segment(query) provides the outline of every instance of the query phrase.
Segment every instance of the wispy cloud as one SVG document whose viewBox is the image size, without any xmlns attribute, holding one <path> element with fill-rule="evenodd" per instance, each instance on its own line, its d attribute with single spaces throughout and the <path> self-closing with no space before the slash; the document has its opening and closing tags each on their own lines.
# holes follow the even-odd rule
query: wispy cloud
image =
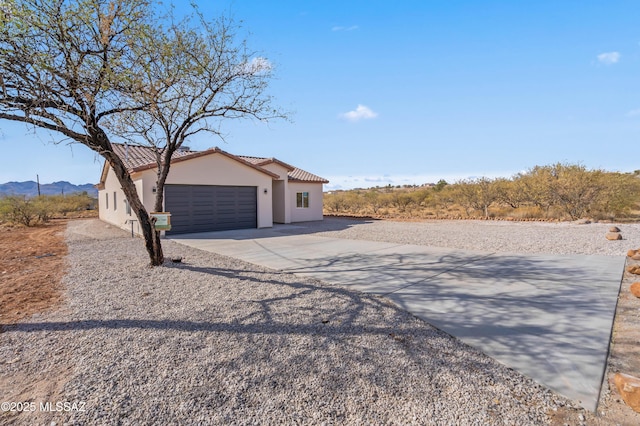
<svg viewBox="0 0 640 426">
<path fill-rule="evenodd" d="M 340 31 L 353 31 L 359 29 L 359 26 L 357 25 L 352 25 L 352 26 L 345 27 L 347 26 L 335 26 L 331 28 L 331 31 L 337 32 Z"/>
<path fill-rule="evenodd" d="M 271 62 L 266 58 L 262 57 L 253 57 L 248 64 L 250 70 L 254 73 L 268 72 L 272 70 L 273 66 Z"/>
<path fill-rule="evenodd" d="M 613 52 L 607 52 L 597 55 L 597 60 L 601 63 L 607 65 L 611 65 L 619 62 L 621 55 L 619 52 L 615 51 Z"/>
<path fill-rule="evenodd" d="M 239 65 L 238 68 L 240 72 L 254 75 L 267 74 L 272 71 L 273 67 L 272 63 L 267 59 L 263 57 L 255 57 L 250 60 Z"/>
<path fill-rule="evenodd" d="M 352 122 L 356 122 L 362 120 L 375 119 L 378 115 L 378 114 L 366 106 L 359 104 L 356 109 L 339 115 L 340 117 L 347 120 Z"/>
<path fill-rule="evenodd" d="M 638 109 L 634 109 L 627 112 L 626 115 L 628 117 L 635 117 L 640 116 L 640 108 Z"/>
</svg>

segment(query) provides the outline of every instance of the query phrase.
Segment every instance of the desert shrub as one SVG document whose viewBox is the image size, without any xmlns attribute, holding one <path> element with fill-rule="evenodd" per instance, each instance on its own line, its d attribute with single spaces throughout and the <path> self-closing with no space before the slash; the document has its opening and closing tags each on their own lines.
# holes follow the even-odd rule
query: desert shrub
<svg viewBox="0 0 640 426">
<path fill-rule="evenodd" d="M 95 205 L 95 199 L 91 198 L 86 192 L 64 196 L 60 195 L 45 195 L 32 198 L 28 198 L 25 196 L 8 196 L 0 199 L 0 220 L 15 224 L 21 224 L 27 226 L 32 226 L 38 223 L 45 223 L 57 216 L 65 216 L 70 212 L 79 211 L 93 208 Z"/>
<path fill-rule="evenodd" d="M 589 217 L 597 219 L 611 219 L 631 216 L 634 211 L 640 210 L 640 173 L 615 173 L 598 170 L 589 170 L 581 165 L 557 163 L 552 165 L 534 167 L 509 179 L 505 178 L 495 179 L 483 178 L 461 181 L 451 184 L 442 180 L 431 188 L 398 188 L 388 185 L 384 187 L 366 190 L 341 191 L 325 195 L 325 209 L 334 213 L 349 213 L 364 212 L 389 217 L 399 216 L 426 217 L 511 217 L 518 219 L 531 219 L 538 218 L 562 220 Z"/>
<path fill-rule="evenodd" d="M 41 196 L 35 198 L 31 200 L 38 222 L 47 222 L 56 215 L 59 211 L 58 204 L 53 196 Z"/>
<path fill-rule="evenodd" d="M 332 192 L 334 193 L 326 194 L 324 195 L 323 200 L 324 208 L 328 210 L 329 212 L 334 213 L 338 213 L 342 211 L 344 205 L 343 198 L 344 198 L 342 193 Z"/>
<path fill-rule="evenodd" d="M 396 208 L 400 212 L 404 213 L 410 205 L 414 204 L 414 200 L 410 193 L 401 191 L 395 191 L 390 194 L 389 201 L 392 206 Z"/>
<path fill-rule="evenodd" d="M 617 217 L 625 217 L 629 216 L 632 210 L 637 209 L 640 201 L 640 180 L 636 175 L 616 173 L 608 173 L 601 176 L 603 188 L 597 201 L 593 207 L 593 214 L 595 218 L 605 219 L 613 219 Z"/>
<path fill-rule="evenodd" d="M 380 214 L 382 209 L 387 206 L 388 206 L 390 202 L 389 195 L 385 193 L 381 193 L 376 189 L 367 191 L 364 195 L 364 200 L 367 206 L 373 214 Z"/>
<path fill-rule="evenodd" d="M 485 178 L 481 178 L 473 180 L 468 180 L 460 181 L 455 184 L 456 190 L 454 200 L 464 208 L 467 216 L 471 216 L 471 213 L 476 210 L 481 211 L 485 217 L 489 217 L 489 208 L 497 199 L 497 194 L 492 180 Z"/>
<path fill-rule="evenodd" d="M 7 196 L 0 200 L 0 215 L 4 221 L 14 224 L 21 224 L 27 226 L 31 226 L 36 223 L 38 216 L 36 207 L 31 200 L 23 196 Z"/>
<path fill-rule="evenodd" d="M 350 191 L 344 194 L 343 198 L 344 208 L 350 212 L 354 214 L 358 214 L 365 203 L 363 196 L 359 190 L 353 190 L 355 191 Z"/>
<path fill-rule="evenodd" d="M 95 199 L 91 198 L 86 192 L 81 193 L 76 193 L 64 196 L 55 196 L 51 197 L 56 207 L 56 212 L 64 216 L 71 212 L 86 210 L 92 209 L 95 205 Z"/>
</svg>

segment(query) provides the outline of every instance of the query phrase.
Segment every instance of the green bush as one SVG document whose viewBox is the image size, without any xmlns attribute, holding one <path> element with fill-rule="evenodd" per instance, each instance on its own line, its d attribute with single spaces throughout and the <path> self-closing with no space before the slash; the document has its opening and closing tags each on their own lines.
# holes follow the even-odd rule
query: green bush
<svg viewBox="0 0 640 426">
<path fill-rule="evenodd" d="M 23 196 L 9 196 L 0 200 L 0 216 L 2 220 L 14 224 L 21 224 L 27 226 L 32 226 L 37 220 L 38 215 L 36 207 L 31 200 Z"/>
</svg>

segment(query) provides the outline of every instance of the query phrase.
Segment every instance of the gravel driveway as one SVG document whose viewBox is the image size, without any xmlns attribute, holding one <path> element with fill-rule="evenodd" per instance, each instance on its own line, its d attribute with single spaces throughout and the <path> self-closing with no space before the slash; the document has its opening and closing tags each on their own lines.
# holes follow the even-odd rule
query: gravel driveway
<svg viewBox="0 0 640 426">
<path fill-rule="evenodd" d="M 84 411 L 22 413 L 16 417 L 4 412 L 0 418 L 4 423 L 27 424 L 50 422 L 80 424 L 423 424 L 427 425 L 548 424 L 556 417 L 575 425 L 587 414 L 569 401 L 388 303 L 384 298 L 373 297 L 190 248 L 164 241 L 165 254 L 184 256 L 185 263 L 150 269 L 141 241 L 96 220 L 70 222 L 67 230 L 69 271 L 65 279 L 67 302 L 63 309 L 36 316 L 5 331 L 0 337 L 1 367 L 10 374 L 24 375 L 59 386 L 42 390 L 42 395 L 60 401 L 83 403 Z M 6 400 L 36 393 L 36 389 L 12 389 L 3 394 Z M 452 236 L 430 230 L 412 232 L 413 239 L 435 234 L 444 241 Z M 501 227 L 502 232 L 523 244 L 516 225 Z M 577 227 L 560 239 L 565 247 L 585 228 Z M 365 231 L 347 226 L 337 232 L 327 223 L 327 233 L 355 233 Z M 480 250 L 488 240 L 470 242 Z M 572 250 L 592 244 L 583 239 Z M 400 234 L 393 228 L 387 238 Z M 635 226 L 633 238 L 640 234 Z"/>
</svg>

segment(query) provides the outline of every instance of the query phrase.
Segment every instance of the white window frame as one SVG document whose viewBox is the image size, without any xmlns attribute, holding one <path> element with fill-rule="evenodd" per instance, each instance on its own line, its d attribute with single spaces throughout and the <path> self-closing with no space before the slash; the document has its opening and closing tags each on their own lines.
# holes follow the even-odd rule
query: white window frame
<svg viewBox="0 0 640 426">
<path fill-rule="evenodd" d="M 309 192 L 303 191 L 305 192 L 297 192 L 296 195 L 296 208 L 309 208 Z"/>
</svg>

